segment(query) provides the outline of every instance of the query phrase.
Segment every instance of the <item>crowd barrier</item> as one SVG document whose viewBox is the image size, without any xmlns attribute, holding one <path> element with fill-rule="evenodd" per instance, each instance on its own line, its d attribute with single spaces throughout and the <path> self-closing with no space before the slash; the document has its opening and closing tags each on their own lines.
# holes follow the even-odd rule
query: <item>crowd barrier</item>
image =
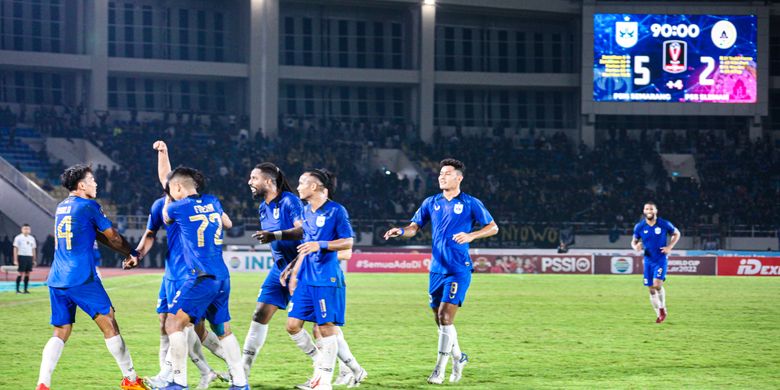
<svg viewBox="0 0 780 390">
<path fill-rule="evenodd" d="M 507 250 L 505 255 L 499 250 L 491 250 L 489 254 L 473 253 L 471 257 L 475 273 L 559 274 L 643 274 L 643 256 L 624 254 L 610 255 L 579 253 L 557 254 Z M 780 276 L 780 256 L 699 256 L 673 255 L 668 258 L 667 274 L 674 275 L 762 276 Z M 431 253 L 410 251 L 398 252 L 366 252 L 354 252 L 352 258 L 347 262 L 345 270 L 349 272 L 380 273 L 428 273 L 431 261 Z M 273 267 L 274 261 L 270 251 L 224 251 L 224 260 L 231 272 L 255 272 L 268 271 Z"/>
</svg>

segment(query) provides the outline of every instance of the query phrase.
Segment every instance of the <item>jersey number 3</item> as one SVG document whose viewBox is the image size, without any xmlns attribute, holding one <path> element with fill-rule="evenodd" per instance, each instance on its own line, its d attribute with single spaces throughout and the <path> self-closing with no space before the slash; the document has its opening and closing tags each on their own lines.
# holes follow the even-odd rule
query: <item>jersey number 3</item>
<svg viewBox="0 0 780 390">
<path fill-rule="evenodd" d="M 222 237 L 222 228 L 223 230 L 221 215 L 220 213 L 212 213 L 208 215 L 200 214 L 188 217 L 190 221 L 194 222 L 201 221 L 197 231 L 197 247 L 205 247 L 205 239 L 204 234 L 210 222 L 217 223 L 217 229 L 214 236 L 214 245 L 220 246 L 223 242 Z"/>
</svg>

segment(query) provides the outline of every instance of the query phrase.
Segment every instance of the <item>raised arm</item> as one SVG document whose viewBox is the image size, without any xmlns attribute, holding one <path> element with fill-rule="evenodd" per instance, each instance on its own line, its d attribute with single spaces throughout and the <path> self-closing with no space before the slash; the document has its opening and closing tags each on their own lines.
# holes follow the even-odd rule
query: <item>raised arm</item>
<svg viewBox="0 0 780 390">
<path fill-rule="evenodd" d="M 164 189 L 167 179 L 168 175 L 172 170 L 168 153 L 167 144 L 163 141 L 157 141 L 153 144 L 153 148 L 158 151 L 158 162 L 157 166 L 158 174 L 158 179 Z"/>
</svg>

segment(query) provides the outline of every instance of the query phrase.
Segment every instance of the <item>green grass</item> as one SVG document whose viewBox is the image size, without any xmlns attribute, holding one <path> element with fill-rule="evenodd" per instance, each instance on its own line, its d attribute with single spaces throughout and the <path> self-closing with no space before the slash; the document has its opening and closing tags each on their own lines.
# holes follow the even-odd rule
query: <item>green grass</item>
<svg viewBox="0 0 780 390">
<path fill-rule="evenodd" d="M 522 275 L 474 275 L 467 301 L 455 320 L 461 347 L 472 359 L 458 388 L 482 389 L 555 388 L 708 388 L 780 388 L 780 278 L 670 277 L 666 287 L 670 315 L 666 323 L 658 326 L 640 277 L 612 276 Z M 436 357 L 437 331 L 427 304 L 427 275 L 349 274 L 348 307 L 345 334 L 355 356 L 370 374 L 362 388 L 424 388 Z M 50 336 L 48 291 L 39 287 L 30 295 L 0 294 L 3 331 L 0 340 L 0 389 L 33 389 L 36 382 L 42 347 Z M 157 372 L 158 331 L 155 307 L 160 275 L 136 275 L 106 280 L 105 284 L 116 307 L 118 320 L 139 374 L 150 376 Z M 121 376 L 95 325 L 81 311 L 53 378 L 54 389 L 115 389 Z M 294 345 L 284 330 L 285 313 L 279 311 L 271 324 L 268 340 L 253 369 L 249 383 L 256 389 L 284 389 L 303 381 L 311 372 L 311 362 Z M 242 344 L 259 287 L 263 275 L 239 274 L 233 277 L 231 306 L 234 330 Z M 225 370 L 224 363 L 207 353 L 207 358 L 218 371 Z M 190 384 L 197 384 L 197 369 L 190 363 Z"/>
</svg>

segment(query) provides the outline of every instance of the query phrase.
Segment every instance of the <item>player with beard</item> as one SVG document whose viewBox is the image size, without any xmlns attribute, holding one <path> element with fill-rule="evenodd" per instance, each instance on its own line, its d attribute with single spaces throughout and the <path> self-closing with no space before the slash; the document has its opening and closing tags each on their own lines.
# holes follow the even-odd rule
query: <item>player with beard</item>
<svg viewBox="0 0 780 390">
<path fill-rule="evenodd" d="M 670 222 L 657 216 L 658 212 L 657 206 L 652 202 L 646 202 L 643 207 L 644 219 L 635 225 L 631 246 L 635 250 L 644 252 L 643 264 L 644 268 L 643 282 L 649 289 L 651 303 L 656 313 L 656 323 L 661 323 L 667 318 L 664 283 L 667 270 L 668 256 L 681 237 L 680 231 Z M 671 235 L 671 240 L 667 243 L 667 235 Z"/>
<path fill-rule="evenodd" d="M 260 199 L 258 210 L 261 230 L 252 235 L 263 243 L 270 243 L 274 264 L 261 287 L 257 299 L 257 305 L 243 346 L 243 359 L 244 369 L 248 376 L 251 367 L 264 344 L 268 333 L 268 324 L 278 309 L 286 310 L 290 297 L 290 290 L 279 281 L 281 273 L 297 256 L 297 247 L 302 243 L 298 240 L 282 240 L 281 234 L 283 230 L 291 229 L 302 226 L 301 217 L 303 203 L 293 192 L 280 168 L 268 161 L 255 166 L 251 172 L 248 183 L 254 199 Z M 308 334 L 303 334 L 300 343 L 296 342 L 303 351 L 311 356 L 317 351 Z"/>
</svg>

